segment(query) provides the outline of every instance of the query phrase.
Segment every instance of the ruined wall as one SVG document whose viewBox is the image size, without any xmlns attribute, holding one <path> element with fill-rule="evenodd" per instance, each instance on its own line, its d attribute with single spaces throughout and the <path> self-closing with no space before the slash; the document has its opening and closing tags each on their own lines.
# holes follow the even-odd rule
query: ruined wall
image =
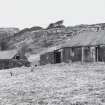
<svg viewBox="0 0 105 105">
<path fill-rule="evenodd" d="M 0 59 L 0 69 L 8 69 L 12 68 L 25 66 L 28 67 L 30 66 L 30 63 L 27 61 L 20 60 L 8 59 Z"/>
<path fill-rule="evenodd" d="M 54 52 L 49 52 L 47 53 L 46 53 L 40 56 L 40 65 L 50 64 L 54 64 Z"/>
</svg>

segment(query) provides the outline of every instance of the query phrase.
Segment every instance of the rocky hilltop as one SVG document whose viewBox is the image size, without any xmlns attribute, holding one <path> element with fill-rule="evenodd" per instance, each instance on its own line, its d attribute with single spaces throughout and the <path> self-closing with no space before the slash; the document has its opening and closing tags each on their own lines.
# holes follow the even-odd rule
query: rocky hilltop
<svg viewBox="0 0 105 105">
<path fill-rule="evenodd" d="M 58 21 L 54 23 L 49 24 L 47 28 L 44 28 L 37 26 L 30 28 L 26 28 L 18 32 L 17 31 L 13 34 L 12 34 L 5 38 L 4 43 L 6 43 L 6 45 L 7 45 L 5 50 L 12 49 L 18 47 L 25 46 L 27 52 L 33 53 L 37 53 L 42 50 L 52 46 L 58 45 L 65 42 L 66 41 L 70 38 L 72 37 L 70 36 L 79 35 L 77 34 L 85 31 L 94 31 L 105 30 L 105 23 L 96 24 L 88 25 L 81 24 L 81 25 L 72 26 L 68 26 L 68 27 L 63 25 L 63 20 L 60 21 Z"/>
</svg>

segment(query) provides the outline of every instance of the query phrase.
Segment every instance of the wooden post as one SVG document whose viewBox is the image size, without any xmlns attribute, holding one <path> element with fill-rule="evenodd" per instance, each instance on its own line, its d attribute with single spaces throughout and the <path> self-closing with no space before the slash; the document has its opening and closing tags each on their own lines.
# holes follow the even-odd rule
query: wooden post
<svg viewBox="0 0 105 105">
<path fill-rule="evenodd" d="M 61 49 L 59 50 L 61 53 L 61 62 L 63 62 L 63 58 L 64 54 L 63 56 L 63 50 L 65 49 Z"/>
<path fill-rule="evenodd" d="M 96 58 L 97 54 L 96 51 L 96 47 L 91 47 L 91 57 L 93 62 L 96 62 Z"/>
<path fill-rule="evenodd" d="M 98 51 L 99 47 L 97 45 L 96 50 L 96 60 L 98 63 Z"/>
<path fill-rule="evenodd" d="M 80 48 L 82 49 L 81 60 L 82 64 L 84 61 L 85 56 L 84 51 L 84 47 Z"/>
<path fill-rule="evenodd" d="M 96 47 L 94 47 L 93 53 L 94 51 L 93 55 L 94 53 L 94 60 L 92 61 L 96 62 Z"/>
</svg>

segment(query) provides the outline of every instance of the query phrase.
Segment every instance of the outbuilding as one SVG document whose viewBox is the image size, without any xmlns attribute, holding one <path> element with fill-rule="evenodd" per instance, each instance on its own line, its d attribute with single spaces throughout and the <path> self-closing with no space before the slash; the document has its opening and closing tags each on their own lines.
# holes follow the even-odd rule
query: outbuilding
<svg viewBox="0 0 105 105">
<path fill-rule="evenodd" d="M 27 66 L 28 66 L 29 68 L 30 64 L 28 61 L 26 56 L 22 54 L 20 54 L 18 50 L 14 49 L 16 50 L 14 50 L 0 51 L 0 69 L 7 69 L 16 67 Z"/>
<path fill-rule="evenodd" d="M 92 32 L 84 32 L 72 37 L 72 38 L 65 43 L 61 45 L 54 47 L 50 48 L 50 51 L 49 49 L 45 51 L 45 52 L 40 55 L 40 65 L 50 64 L 54 64 L 64 62 L 78 62 L 76 61 L 83 62 L 105 62 L 105 31 L 103 30 L 104 31 Z"/>
</svg>

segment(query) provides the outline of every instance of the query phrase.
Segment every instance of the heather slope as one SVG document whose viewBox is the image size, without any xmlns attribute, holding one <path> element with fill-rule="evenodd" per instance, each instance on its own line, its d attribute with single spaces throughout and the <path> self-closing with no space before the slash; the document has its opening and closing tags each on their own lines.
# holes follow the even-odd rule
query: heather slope
<svg viewBox="0 0 105 105">
<path fill-rule="evenodd" d="M 105 28 L 105 23 L 96 24 L 88 25 L 84 25 L 68 26 L 70 27 L 66 26 L 63 25 L 63 21 L 59 21 L 54 23 L 48 24 L 50 25 L 46 28 L 38 27 L 38 26 L 30 28 L 26 28 L 20 31 L 12 36 L 6 39 L 8 40 L 7 44 L 8 42 L 7 46 L 8 45 L 7 49 L 11 49 L 15 48 L 19 46 L 22 46 L 23 43 L 27 45 L 27 51 L 31 53 L 38 53 L 49 47 L 50 47 L 62 44 L 73 36 L 78 35 L 80 33 L 85 32 L 89 31 L 87 32 L 95 31 L 95 32 L 100 30 L 104 30 Z"/>
</svg>

